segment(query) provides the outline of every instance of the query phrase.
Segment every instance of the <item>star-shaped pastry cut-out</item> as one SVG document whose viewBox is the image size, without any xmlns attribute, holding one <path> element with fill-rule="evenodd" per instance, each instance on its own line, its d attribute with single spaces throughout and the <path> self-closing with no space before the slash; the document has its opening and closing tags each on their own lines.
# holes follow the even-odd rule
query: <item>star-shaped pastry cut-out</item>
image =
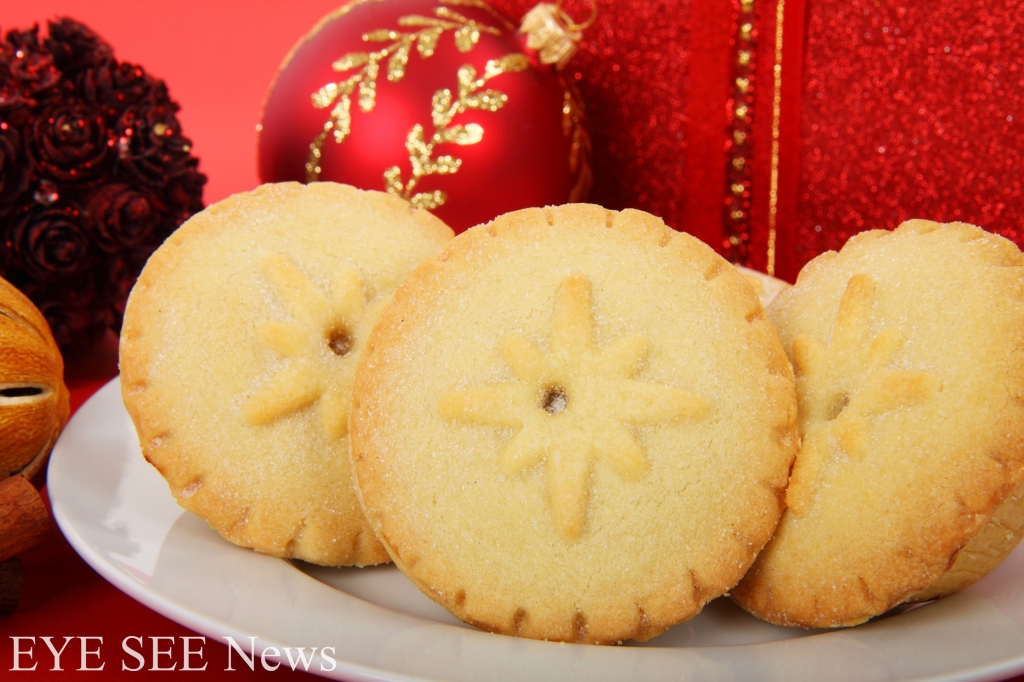
<svg viewBox="0 0 1024 682">
<path fill-rule="evenodd" d="M 288 359 L 287 363 L 256 391 L 243 406 L 244 417 L 250 423 L 258 425 L 268 423 L 316 403 L 323 431 L 331 437 L 338 438 L 347 435 L 347 419 L 351 399 L 348 380 L 357 340 L 354 334 L 355 326 L 365 312 L 364 293 L 357 273 L 351 270 L 339 270 L 331 284 L 329 297 L 291 262 L 279 254 L 268 254 L 261 262 L 262 272 L 283 301 L 293 321 L 267 321 L 258 326 L 259 338 L 265 345 Z"/>
<path fill-rule="evenodd" d="M 841 300 L 830 343 L 827 347 L 811 336 L 801 335 L 793 339 L 793 356 L 797 379 L 797 392 L 801 409 L 800 428 L 803 444 L 792 471 L 786 497 L 787 506 L 798 516 L 802 516 L 813 501 L 824 465 L 833 453 L 842 450 L 852 461 L 861 461 L 865 456 L 871 419 L 900 408 L 920 405 L 932 399 L 940 389 L 940 380 L 930 372 L 884 368 L 895 358 L 904 341 L 902 331 L 891 326 L 870 337 L 871 316 L 875 305 L 875 283 L 869 275 L 858 274 L 850 278 Z"/>
<path fill-rule="evenodd" d="M 508 473 L 518 473 L 544 461 L 550 509 L 559 534 L 568 541 L 580 536 L 585 520 L 590 473 L 595 458 L 609 463 L 620 476 L 636 476 L 644 466 L 644 453 L 627 425 L 651 425 L 682 419 L 701 419 L 710 409 L 704 398 L 671 386 L 634 379 L 648 348 L 644 336 L 625 336 L 599 349 L 593 343 L 590 281 L 582 275 L 571 275 L 563 281 L 556 293 L 547 352 L 520 336 L 510 335 L 501 340 L 500 354 L 518 381 L 507 383 L 471 386 L 447 391 L 440 397 L 439 412 L 443 418 L 518 430 L 499 454 L 499 465 Z"/>
</svg>

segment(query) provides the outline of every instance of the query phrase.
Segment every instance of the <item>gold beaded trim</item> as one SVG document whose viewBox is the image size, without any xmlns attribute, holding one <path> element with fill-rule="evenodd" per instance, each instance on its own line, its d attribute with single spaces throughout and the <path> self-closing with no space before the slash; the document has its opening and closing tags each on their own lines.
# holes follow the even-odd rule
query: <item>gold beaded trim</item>
<svg viewBox="0 0 1024 682">
<path fill-rule="evenodd" d="M 750 253 L 753 159 L 752 143 L 753 138 L 754 87 L 756 59 L 756 42 L 757 34 L 754 24 L 754 0 L 739 0 L 736 25 L 735 54 L 730 112 L 729 137 L 726 146 L 728 158 L 724 229 L 725 235 L 724 247 L 726 256 L 730 261 L 744 263 L 749 261 Z"/>
<path fill-rule="evenodd" d="M 772 131 L 771 171 L 769 205 L 769 227 L 766 270 L 769 275 L 775 275 L 777 227 L 778 183 L 779 177 L 781 98 L 782 80 L 783 34 L 785 0 L 778 0 L 776 11 L 775 60 L 773 71 L 773 108 Z"/>
</svg>

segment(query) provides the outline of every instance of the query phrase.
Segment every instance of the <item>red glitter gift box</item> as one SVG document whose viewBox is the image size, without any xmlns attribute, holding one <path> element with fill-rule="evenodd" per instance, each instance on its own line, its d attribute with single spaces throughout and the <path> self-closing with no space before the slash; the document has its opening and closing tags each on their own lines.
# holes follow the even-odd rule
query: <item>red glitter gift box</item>
<svg viewBox="0 0 1024 682">
<path fill-rule="evenodd" d="M 1024 91 L 1024 5 L 1000 0 L 936 0 L 927 4 L 872 0 L 597 0 L 598 19 L 586 32 L 581 49 L 566 70 L 577 83 L 589 109 L 594 147 L 594 201 L 613 208 L 637 207 L 662 216 L 671 226 L 696 234 L 735 261 L 792 279 L 803 264 L 823 251 L 840 247 L 850 235 L 866 229 L 889 228 L 911 217 L 975 223 L 1023 244 L 1024 132 L 1020 107 Z M 495 7 L 518 20 L 537 0 L 494 0 Z M 563 8 L 573 17 L 586 18 L 591 6 L 582 0 L 566 1 Z"/>
</svg>

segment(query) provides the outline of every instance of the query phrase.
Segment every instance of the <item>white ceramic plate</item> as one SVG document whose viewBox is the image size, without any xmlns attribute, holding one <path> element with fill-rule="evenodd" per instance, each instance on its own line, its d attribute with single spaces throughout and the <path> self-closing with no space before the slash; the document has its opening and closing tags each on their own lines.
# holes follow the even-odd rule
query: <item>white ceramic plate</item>
<svg viewBox="0 0 1024 682">
<path fill-rule="evenodd" d="M 395 568 L 324 569 L 263 556 L 225 542 L 200 519 L 178 508 L 159 474 L 142 459 L 134 429 L 123 408 L 116 378 L 81 407 L 55 446 L 49 469 L 49 491 L 57 523 L 79 554 L 106 579 L 145 605 L 213 639 L 231 637 L 248 651 L 265 652 L 287 665 L 288 653 L 297 661 L 300 646 L 308 657 L 316 647 L 309 671 L 344 680 L 558 681 L 691 680 L 859 680 L 1000 680 L 1024 672 L 1024 547 L 1019 548 L 996 571 L 964 593 L 847 630 L 828 632 L 790 630 L 761 623 L 722 598 L 708 605 L 699 616 L 642 645 L 598 647 L 523 640 L 482 632 L 462 624 L 417 591 Z"/>
</svg>

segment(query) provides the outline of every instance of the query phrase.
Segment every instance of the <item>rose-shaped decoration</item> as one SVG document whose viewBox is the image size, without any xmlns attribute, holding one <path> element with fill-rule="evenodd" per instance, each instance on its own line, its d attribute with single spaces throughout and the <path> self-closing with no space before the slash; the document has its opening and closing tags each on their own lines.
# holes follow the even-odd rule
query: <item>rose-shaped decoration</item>
<svg viewBox="0 0 1024 682">
<path fill-rule="evenodd" d="M 186 173 L 190 158 L 191 142 L 181 135 L 180 124 L 175 114 L 175 108 L 162 104 L 145 103 L 126 109 L 117 125 L 117 148 L 120 162 L 132 176 L 147 184 L 158 187 L 165 186 L 170 178 Z"/>
<path fill-rule="evenodd" d="M 102 115 L 92 108 L 75 104 L 59 103 L 42 111 L 34 123 L 31 149 L 41 174 L 60 182 L 88 182 L 96 179 L 108 172 L 107 159 L 111 151 L 110 133 L 106 127 Z"/>
<path fill-rule="evenodd" d="M 87 203 L 87 212 L 96 246 L 109 253 L 116 253 L 124 247 L 131 247 L 139 245 L 157 228 L 161 221 L 163 208 L 153 194 L 144 188 L 136 188 L 123 183 L 111 183 L 101 187 L 90 196 Z"/>
<path fill-rule="evenodd" d="M 28 298 L 4 280 L 0 278 L 0 467 L 4 474 L 24 474 L 28 479 L 41 469 L 69 414 L 69 394 L 63 382 L 63 363 L 61 355 L 44 318 Z"/>
<path fill-rule="evenodd" d="M 24 127 L 32 118 L 31 101 L 25 98 L 18 89 L 18 83 L 11 80 L 5 81 L 0 77 L 0 125 L 7 124 L 7 129 Z M 2 64 L 0 64 L 0 72 L 2 72 Z M 0 57 L 4 54 L 0 50 Z"/>
<path fill-rule="evenodd" d="M 87 26 L 69 19 L 63 18 L 51 23 L 49 37 L 44 43 L 59 70 L 66 74 L 74 73 L 80 70 L 110 62 L 113 58 L 113 50 L 104 42 Z"/>
<path fill-rule="evenodd" d="M 29 183 L 29 165 L 19 131 L 4 122 L 0 122 L 0 217 L 6 214 L 11 207 L 12 200 L 25 191 Z"/>
<path fill-rule="evenodd" d="M 5 51 L 8 55 L 9 68 L 12 79 L 18 83 L 20 94 L 27 99 L 35 98 L 58 85 L 61 80 L 61 75 L 53 62 L 52 56 L 43 50 L 39 44 L 37 32 L 33 30 L 26 31 L 12 31 L 7 33 Z"/>
<path fill-rule="evenodd" d="M 76 77 L 76 87 L 81 94 L 83 101 L 102 109 L 109 120 L 116 121 L 127 106 L 134 103 L 144 101 L 168 101 L 169 97 L 164 83 L 148 75 L 141 67 L 131 64 L 106 61 L 80 71 Z"/>
<path fill-rule="evenodd" d="M 54 281 L 83 272 L 90 266 L 89 258 L 90 243 L 82 223 L 81 211 L 72 206 L 43 206 L 28 212 L 19 219 L 11 232 L 7 257 L 15 267 L 29 277 L 43 282 Z"/>
</svg>

